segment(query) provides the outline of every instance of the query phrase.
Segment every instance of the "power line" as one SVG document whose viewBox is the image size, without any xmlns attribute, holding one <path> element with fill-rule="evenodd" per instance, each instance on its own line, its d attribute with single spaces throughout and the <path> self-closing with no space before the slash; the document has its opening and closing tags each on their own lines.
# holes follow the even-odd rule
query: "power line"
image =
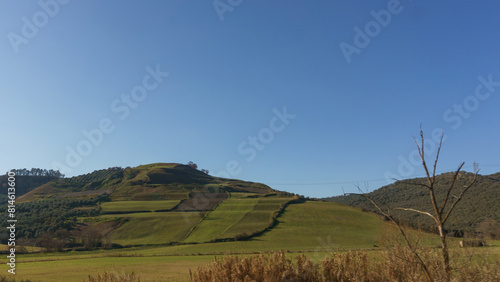
<svg viewBox="0 0 500 282">
<path fill-rule="evenodd" d="M 387 179 L 372 179 L 374 180 L 369 180 L 353 181 L 349 181 L 333 182 L 315 183 L 267 183 L 267 185 L 327 185 L 340 184 L 359 183 L 366 182 L 383 181 Z"/>
</svg>

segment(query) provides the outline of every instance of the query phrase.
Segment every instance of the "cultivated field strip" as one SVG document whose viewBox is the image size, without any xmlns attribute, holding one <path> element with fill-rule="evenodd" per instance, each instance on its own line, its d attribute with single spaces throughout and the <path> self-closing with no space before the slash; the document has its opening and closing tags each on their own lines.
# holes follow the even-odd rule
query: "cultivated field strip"
<svg viewBox="0 0 500 282">
<path fill-rule="evenodd" d="M 138 213 L 123 217 L 127 221 L 113 232 L 112 242 L 124 245 L 166 244 L 174 242 L 178 242 L 184 238 L 189 231 L 198 223 L 205 213 L 199 212 L 163 212 L 159 213 Z"/>
<path fill-rule="evenodd" d="M 196 226 L 192 232 L 183 242 L 208 242 L 214 239 L 220 238 L 223 233 L 232 226 L 240 221 L 246 214 L 254 209 L 255 205 L 259 202 L 259 198 L 238 198 L 232 197 L 220 203 L 214 211 L 209 212 L 202 222 Z"/>
<path fill-rule="evenodd" d="M 220 237 L 227 238 L 233 238 L 244 234 L 249 235 L 254 232 L 262 230 L 268 227 L 272 220 L 273 213 L 279 210 L 281 205 L 286 202 L 292 198 L 265 197 L 263 198 L 259 198 L 259 202 L 254 206 L 253 210 L 250 211 L 239 221 L 226 230 Z"/>
</svg>

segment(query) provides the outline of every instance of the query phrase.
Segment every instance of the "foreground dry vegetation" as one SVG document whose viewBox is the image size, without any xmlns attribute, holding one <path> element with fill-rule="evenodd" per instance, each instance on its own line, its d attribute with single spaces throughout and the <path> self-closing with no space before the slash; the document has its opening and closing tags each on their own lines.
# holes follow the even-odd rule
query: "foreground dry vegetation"
<svg viewBox="0 0 500 282">
<path fill-rule="evenodd" d="M 395 247 L 384 251 L 377 258 L 371 257 L 367 251 L 336 252 L 319 263 L 312 262 L 307 256 L 302 254 L 293 259 L 283 252 L 276 252 L 268 255 L 262 254 L 248 257 L 228 256 L 221 258 L 215 258 L 209 266 L 199 268 L 195 271 L 190 271 L 190 279 L 195 282 L 236 281 L 334 281 L 428 281 L 426 274 L 409 250 L 403 247 Z M 460 257 L 461 259 L 453 262 L 451 281 L 500 281 L 500 263 L 481 261 L 477 258 L 467 257 Z M 439 250 L 426 247 L 419 250 L 432 274 L 433 281 L 447 281 L 447 276 L 442 267 Z"/>
<path fill-rule="evenodd" d="M 139 277 L 132 272 L 132 273 L 121 274 L 105 272 L 94 277 L 94 276 L 89 275 L 88 280 L 88 282 L 110 282 L 114 281 L 119 282 L 131 282 L 140 281 L 140 277 Z"/>
</svg>

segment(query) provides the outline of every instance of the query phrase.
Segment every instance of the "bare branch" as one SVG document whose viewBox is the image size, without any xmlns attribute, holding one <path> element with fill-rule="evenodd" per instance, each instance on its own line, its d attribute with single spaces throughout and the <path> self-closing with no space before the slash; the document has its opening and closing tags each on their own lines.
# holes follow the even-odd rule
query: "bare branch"
<svg viewBox="0 0 500 282">
<path fill-rule="evenodd" d="M 465 163 L 466 162 L 462 162 L 456 171 L 454 175 L 451 183 L 449 187 L 448 188 L 447 193 L 442 206 L 439 212 L 439 215 L 441 218 L 445 208 L 445 207 L 448 201 L 452 190 L 455 184 L 456 180 L 457 179 L 462 168 Z"/>
<path fill-rule="evenodd" d="M 437 217 L 435 217 L 431 214 L 428 212 L 426 212 L 410 208 L 396 208 L 394 209 L 400 210 L 411 211 L 422 214 L 426 215 L 430 217 L 437 222 L 438 222 L 436 218 Z"/>
<path fill-rule="evenodd" d="M 383 211 L 380 207 L 380 206 L 375 203 L 372 199 L 365 194 L 363 193 L 350 193 L 347 195 L 356 195 L 361 196 L 365 198 L 373 204 L 383 215 L 389 218 L 391 218 L 391 217 L 388 213 Z"/>
<path fill-rule="evenodd" d="M 429 189 L 432 206 L 434 210 L 435 215 L 434 219 L 436 220 L 437 225 L 441 225 L 439 223 L 441 218 L 435 194 L 434 187 L 436 177 L 435 176 L 435 171 L 434 171 L 432 176 L 430 175 L 425 158 L 425 154 L 424 150 L 425 146 L 425 142 L 424 135 L 422 130 L 422 126 L 420 126 L 421 148 L 418 144 L 415 139 L 415 141 L 417 144 L 417 148 L 419 148 L 419 153 L 421 157 L 423 166 L 427 177 L 428 184 L 427 188 Z M 437 165 L 437 161 L 439 156 L 437 154 L 435 162 L 435 166 Z"/>
<path fill-rule="evenodd" d="M 363 197 L 370 201 L 382 214 L 388 218 L 396 225 L 402 236 L 405 242 L 405 243 L 417 260 L 424 270 L 429 281 L 434 281 L 427 266 L 423 260 L 420 256 L 417 251 L 416 246 L 412 245 L 406 233 L 401 226 L 390 214 L 383 211 L 370 197 L 365 194 L 360 194 L 350 193 L 353 195 L 358 195 Z M 359 188 L 358 186 L 358 190 L 360 190 Z"/>
<path fill-rule="evenodd" d="M 414 136 L 412 136 L 414 140 L 415 144 L 417 147 L 420 158 L 423 159 L 423 156 L 422 151 L 423 151 L 418 143 L 418 142 Z"/>
<path fill-rule="evenodd" d="M 434 163 L 433 172 L 433 181 L 435 180 L 435 176 L 436 172 L 437 164 L 439 157 L 442 146 L 443 139 L 444 137 L 444 133 L 442 133 L 442 134 L 438 148 L 435 161 Z"/>
<path fill-rule="evenodd" d="M 423 136 L 422 126 L 420 126 L 420 131 L 421 143 L 421 147 L 418 143 L 415 137 L 414 138 L 415 143 L 417 147 L 420 157 L 422 161 L 422 165 L 425 171 L 429 184 L 431 191 L 433 187 L 433 179 L 430 175 L 425 159 L 425 148 L 424 150 L 425 145 L 424 134 Z"/>
<path fill-rule="evenodd" d="M 447 220 L 451 213 L 455 207 L 460 201 L 467 190 L 469 190 L 475 183 L 477 181 L 478 175 L 479 170 L 477 168 L 477 164 L 474 164 L 475 168 L 475 172 L 474 177 L 471 183 L 464 188 L 461 193 L 456 199 L 442 220 L 443 225 Z"/>
</svg>

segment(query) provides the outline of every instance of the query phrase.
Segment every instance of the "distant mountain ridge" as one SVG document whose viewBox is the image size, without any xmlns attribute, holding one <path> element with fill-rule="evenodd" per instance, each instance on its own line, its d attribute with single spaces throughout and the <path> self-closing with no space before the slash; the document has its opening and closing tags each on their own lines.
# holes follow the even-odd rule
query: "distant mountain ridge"
<svg viewBox="0 0 500 282">
<path fill-rule="evenodd" d="M 447 231 L 458 235 L 462 235 L 466 232 L 473 232 L 481 222 L 488 218 L 490 218 L 500 222 L 500 173 L 488 175 L 479 175 L 476 183 L 465 195 L 462 200 L 457 206 L 449 221 L 446 226 Z M 382 206 L 388 206 L 392 208 L 401 207 L 412 208 L 432 212 L 428 190 L 420 186 L 411 184 L 408 182 L 419 183 L 426 183 L 426 178 L 416 178 L 399 181 L 381 188 L 366 194 L 378 204 Z M 398 218 L 410 226 L 416 228 L 422 227 L 427 230 L 433 231 L 435 226 L 430 217 L 409 211 L 394 211 Z M 356 195 L 348 195 L 328 198 L 324 200 L 339 202 L 351 206 L 374 212 L 377 212 L 371 203 L 363 197 Z M 447 185 L 449 185 L 452 178 L 453 173 L 444 173 L 437 176 L 436 185 L 436 196 L 438 200 L 444 198 Z M 473 173 L 461 173 L 456 183 L 456 187 L 461 187 L 472 180 Z"/>
</svg>

